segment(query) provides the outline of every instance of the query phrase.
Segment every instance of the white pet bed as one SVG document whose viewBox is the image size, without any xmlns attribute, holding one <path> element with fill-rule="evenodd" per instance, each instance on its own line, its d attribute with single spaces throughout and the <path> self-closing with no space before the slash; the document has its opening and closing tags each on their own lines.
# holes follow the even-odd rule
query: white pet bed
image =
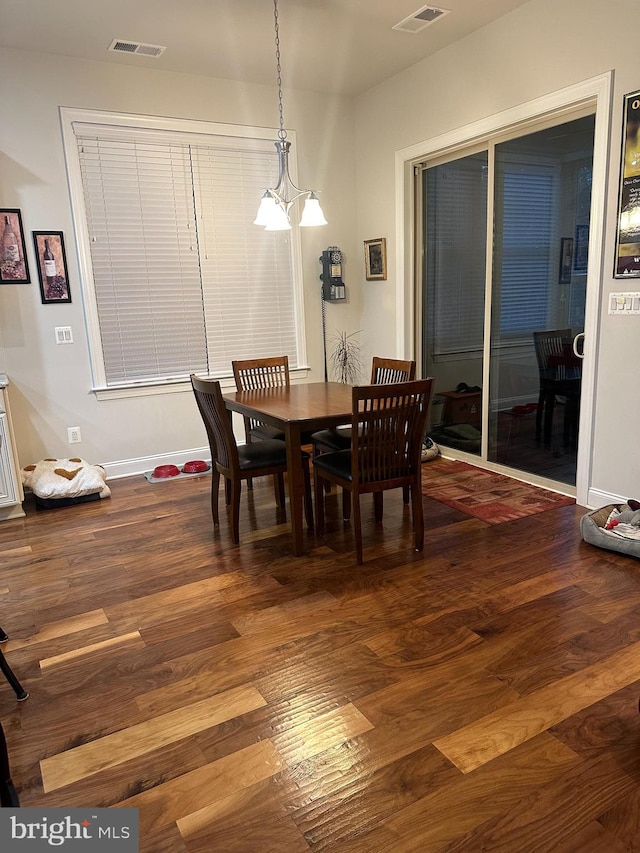
<svg viewBox="0 0 640 853">
<path fill-rule="evenodd" d="M 47 458 L 32 465 L 25 466 L 21 473 L 23 486 L 35 494 L 37 505 L 42 508 L 51 508 L 65 506 L 109 497 L 111 493 L 106 483 L 106 472 L 100 465 L 92 465 L 78 457 L 72 458 Z"/>
</svg>

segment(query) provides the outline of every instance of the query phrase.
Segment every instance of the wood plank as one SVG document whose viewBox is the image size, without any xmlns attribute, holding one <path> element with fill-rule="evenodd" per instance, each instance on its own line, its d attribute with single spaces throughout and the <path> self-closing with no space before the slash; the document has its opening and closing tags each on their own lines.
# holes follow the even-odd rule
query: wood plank
<svg viewBox="0 0 640 853">
<path fill-rule="evenodd" d="M 30 556 L 33 551 L 31 544 L 30 545 L 22 546 L 10 548 L 0 548 L 0 556 L 4 559 L 10 559 L 16 557 Z"/>
<path fill-rule="evenodd" d="M 536 838 L 538 848 L 545 851 L 554 849 L 558 839 L 564 839 L 583 833 L 600 812 L 614 802 L 619 801 L 632 791 L 637 790 L 637 783 L 612 761 L 608 755 L 591 762 L 584 762 L 551 781 L 548 785 L 526 797 L 501 814 L 496 815 L 459 839 L 457 847 L 462 850 L 469 849 L 489 850 L 504 853 L 525 847 L 528 839 Z M 585 787 L 582 781 L 587 778 L 597 782 L 592 786 Z"/>
<path fill-rule="evenodd" d="M 625 796 L 620 798 L 604 811 L 599 811 L 598 823 L 607 830 L 608 837 L 613 836 L 621 846 L 629 850 L 640 850 L 640 786 L 636 786 L 632 791 Z M 611 849 L 615 849 L 614 844 Z"/>
<path fill-rule="evenodd" d="M 237 853 L 264 850 L 270 853 L 307 853 L 312 849 L 306 842 L 293 819 L 279 803 L 278 792 L 271 779 L 226 798 L 212 806 L 178 821 L 177 825 L 182 836 L 187 841 L 189 853 L 209 853 L 214 850 L 236 851 Z"/>
<path fill-rule="evenodd" d="M 553 844 L 552 850 L 556 853 L 604 853 L 627 853 L 635 848 L 628 846 L 618 839 L 614 834 L 604 827 L 597 821 L 591 821 L 582 827 L 569 838 L 559 839 Z"/>
<path fill-rule="evenodd" d="M 264 704 L 264 698 L 254 688 L 238 688 L 152 719 L 65 752 L 43 760 L 40 764 L 45 791 L 51 791 L 115 765 L 133 757 L 151 752 L 160 747 L 224 722 Z"/>
<path fill-rule="evenodd" d="M 514 808 L 528 794 L 542 789 L 568 769 L 579 765 L 579 757 L 545 733 L 475 772 L 439 786 L 421 798 L 397 811 L 373 830 L 362 834 L 353 833 L 354 839 L 340 845 L 340 853 L 369 853 L 373 850 L 388 851 L 395 853 L 437 853 L 494 817 Z M 531 850 L 541 849 L 532 843 Z"/>
<path fill-rule="evenodd" d="M 151 753 L 133 757 L 103 771 L 98 775 L 91 775 L 64 787 L 59 795 L 57 791 L 44 792 L 40 775 L 34 780 L 29 793 L 29 801 L 32 807 L 45 807 L 59 803 L 58 797 L 63 798 L 65 807 L 85 807 L 89 803 L 102 807 L 115 806 L 146 791 L 152 790 L 207 764 L 207 760 L 193 737 L 160 747 Z"/>
<path fill-rule="evenodd" d="M 53 639 L 82 631 L 86 629 L 107 623 L 108 620 L 103 608 L 95 610 L 65 619 L 50 623 L 42 628 L 35 634 L 30 637 L 23 639 L 10 640 L 5 648 L 8 652 L 45 642 L 49 642 Z"/>
<path fill-rule="evenodd" d="M 638 679 L 637 659 L 640 652 L 640 643 L 636 643 L 613 655 L 603 662 L 589 667 L 521 699 L 435 741 L 434 745 L 460 769 L 466 773 L 502 754 L 588 706 Z"/>
<path fill-rule="evenodd" d="M 74 662 L 86 656 L 91 656 L 97 653 L 108 651 L 124 649 L 131 647 L 144 646 L 144 642 L 138 630 L 121 636 L 111 638 L 47 658 L 40 659 L 40 667 L 43 671 L 50 668 Z"/>
<path fill-rule="evenodd" d="M 353 704 L 349 704 L 339 708 L 273 735 L 273 742 L 283 758 L 289 765 L 293 765 L 311 756 L 329 749 L 373 728 L 372 724 Z"/>
<path fill-rule="evenodd" d="M 271 741 L 267 739 L 181 776 L 120 803 L 121 807 L 134 807 L 139 809 L 140 833 L 145 834 L 162 826 L 188 818 L 186 825 L 199 826 L 206 820 L 207 810 L 218 801 L 242 791 L 261 781 L 270 777 L 283 768 L 284 763 Z"/>
</svg>

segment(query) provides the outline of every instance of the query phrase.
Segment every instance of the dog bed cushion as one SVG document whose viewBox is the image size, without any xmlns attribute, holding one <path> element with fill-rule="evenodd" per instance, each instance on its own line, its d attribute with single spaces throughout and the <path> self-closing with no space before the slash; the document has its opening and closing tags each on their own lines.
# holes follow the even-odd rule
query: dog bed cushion
<svg viewBox="0 0 640 853">
<path fill-rule="evenodd" d="M 607 550 L 640 558 L 640 539 L 627 538 L 611 530 L 607 530 L 605 526 L 612 515 L 622 514 L 623 519 L 628 512 L 634 512 L 627 504 L 610 504 L 595 511 L 582 516 L 580 523 L 580 529 L 583 540 L 588 543 Z"/>
<path fill-rule="evenodd" d="M 49 500 L 77 498 L 95 494 L 100 498 L 110 497 L 111 492 L 106 483 L 106 472 L 101 466 L 90 464 L 80 458 L 48 458 L 24 467 L 21 472 L 23 486 L 33 492 L 37 498 Z"/>
</svg>

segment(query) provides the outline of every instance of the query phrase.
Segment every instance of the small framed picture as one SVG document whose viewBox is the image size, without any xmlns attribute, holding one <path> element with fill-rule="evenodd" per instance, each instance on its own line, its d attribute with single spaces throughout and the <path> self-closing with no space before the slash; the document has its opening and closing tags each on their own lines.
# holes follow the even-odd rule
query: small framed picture
<svg viewBox="0 0 640 853">
<path fill-rule="evenodd" d="M 365 265 L 366 280 L 387 280 L 386 249 L 386 238 L 375 239 L 364 241 Z"/>
<path fill-rule="evenodd" d="M 62 231 L 50 232 L 38 232 L 32 231 L 37 261 L 42 304 L 57 303 L 71 303 L 66 258 Z"/>
<path fill-rule="evenodd" d="M 574 272 L 582 274 L 587 273 L 587 267 L 589 243 L 589 223 L 585 224 L 578 224 L 576 227 L 576 247 L 574 259 Z"/>
<path fill-rule="evenodd" d="M 4 284 L 19 283 L 30 283 L 30 279 L 20 209 L 0 209 L 0 283 Z"/>
<path fill-rule="evenodd" d="M 573 249 L 574 243 L 573 238 L 563 237 L 561 241 L 559 267 L 559 284 L 566 284 L 571 283 L 573 256 Z"/>
</svg>

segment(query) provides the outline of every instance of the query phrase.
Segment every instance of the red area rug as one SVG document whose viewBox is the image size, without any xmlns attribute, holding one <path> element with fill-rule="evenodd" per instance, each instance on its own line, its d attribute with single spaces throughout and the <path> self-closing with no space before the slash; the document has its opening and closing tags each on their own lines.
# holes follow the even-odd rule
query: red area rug
<svg viewBox="0 0 640 853">
<path fill-rule="evenodd" d="M 575 503 L 575 499 L 458 461 L 439 458 L 423 465 L 422 491 L 424 495 L 486 522 L 494 525 Z"/>
</svg>

